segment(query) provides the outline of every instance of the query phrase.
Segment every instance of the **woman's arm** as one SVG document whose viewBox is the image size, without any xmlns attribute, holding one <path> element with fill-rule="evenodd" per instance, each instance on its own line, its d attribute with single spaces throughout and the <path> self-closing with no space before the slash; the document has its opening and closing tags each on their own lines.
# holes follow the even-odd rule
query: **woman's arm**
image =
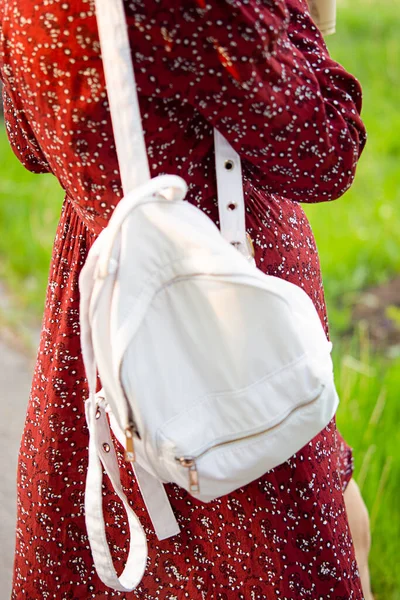
<svg viewBox="0 0 400 600">
<path fill-rule="evenodd" d="M 314 202 L 335 199 L 342 195 L 352 183 L 357 162 L 365 142 L 365 130 L 359 115 L 361 104 L 361 92 L 358 82 L 330 58 L 320 34 L 312 22 L 305 1 L 295 0 L 234 1 L 226 0 L 207 2 L 193 2 L 178 3 L 172 8 L 155 8 L 151 19 L 142 21 L 138 12 L 132 12 L 129 19 L 138 82 L 142 93 L 173 97 L 192 105 L 227 138 L 243 159 L 245 176 L 272 192 L 300 201 Z"/>
<path fill-rule="evenodd" d="M 290 40 L 302 54 L 309 64 L 318 81 L 321 93 L 324 100 L 325 109 L 329 122 L 329 127 L 333 146 L 336 138 L 341 146 L 345 148 L 346 140 L 353 142 L 358 151 L 355 155 L 355 161 L 353 165 L 345 162 L 346 153 L 343 157 L 343 169 L 348 171 L 348 186 L 342 192 L 343 194 L 353 181 L 357 161 L 366 143 L 366 131 L 360 116 L 362 104 L 362 92 L 359 82 L 339 64 L 332 60 L 320 31 L 314 26 L 309 14 L 306 0 L 286 0 L 290 13 L 290 21 L 288 29 L 288 35 Z"/>
</svg>

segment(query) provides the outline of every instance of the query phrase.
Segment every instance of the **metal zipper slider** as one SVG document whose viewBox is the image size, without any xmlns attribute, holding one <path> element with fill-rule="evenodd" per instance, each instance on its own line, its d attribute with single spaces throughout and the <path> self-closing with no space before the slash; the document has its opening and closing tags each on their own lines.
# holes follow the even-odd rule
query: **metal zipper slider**
<svg viewBox="0 0 400 600">
<path fill-rule="evenodd" d="M 133 435 L 133 427 L 129 427 L 125 429 L 126 444 L 125 455 L 125 460 L 128 462 L 135 462 L 135 453 Z"/>
<path fill-rule="evenodd" d="M 246 233 L 246 235 L 247 247 L 249 251 L 252 258 L 255 258 L 255 249 L 253 241 L 249 233 Z"/>
<path fill-rule="evenodd" d="M 199 483 L 198 472 L 196 466 L 195 459 L 191 457 L 180 457 L 178 460 L 183 467 L 188 468 L 189 478 L 189 490 L 192 492 L 200 492 Z"/>
</svg>

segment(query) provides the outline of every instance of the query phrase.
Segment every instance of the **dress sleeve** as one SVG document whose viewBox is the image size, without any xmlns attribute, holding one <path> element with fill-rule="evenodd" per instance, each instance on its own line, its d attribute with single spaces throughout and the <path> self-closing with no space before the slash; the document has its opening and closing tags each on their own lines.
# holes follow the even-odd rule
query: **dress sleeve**
<svg viewBox="0 0 400 600">
<path fill-rule="evenodd" d="M 183 103 L 189 102 L 215 127 L 225 136 L 242 158 L 245 178 L 269 191 L 300 201 L 316 202 L 338 198 L 349 188 L 354 177 L 356 165 L 365 141 L 365 130 L 360 118 L 361 94 L 358 82 L 330 58 L 322 38 L 310 17 L 304 0 L 242 0 L 199 0 L 177 4 L 159 10 L 157 18 L 149 23 L 141 22 L 133 11 L 129 22 L 139 89 L 144 94 L 175 97 Z"/>
<path fill-rule="evenodd" d="M 23 110 L 18 110 L 16 106 L 7 92 L 6 87 L 3 87 L 3 101 L 4 119 L 7 135 L 13 152 L 26 169 L 35 173 L 45 173 L 50 172 L 49 166 L 25 117 Z"/>
<path fill-rule="evenodd" d="M 347 170 L 348 182 L 344 187 L 340 195 L 346 191 L 353 181 L 357 163 L 366 143 L 367 137 L 365 128 L 360 116 L 362 105 L 362 92 L 361 87 L 357 79 L 346 71 L 342 66 L 331 58 L 321 33 L 312 21 L 306 0 L 286 0 L 290 13 L 290 21 L 288 29 L 288 35 L 291 42 L 304 57 L 317 80 L 324 105 L 327 120 L 328 134 L 331 140 L 332 152 L 338 153 L 337 166 L 340 174 Z M 351 163 L 350 143 L 354 148 L 354 159 Z M 332 177 L 336 171 L 332 169 Z"/>
<path fill-rule="evenodd" d="M 10 54 L 8 46 L 10 42 L 6 40 L 3 29 L 5 14 L 11 7 L 0 1 L 0 95 L 2 99 L 5 126 L 7 134 L 12 150 L 21 163 L 29 170 L 35 173 L 45 173 L 50 172 L 50 168 L 30 125 L 20 99 L 21 97 L 18 88 L 21 83 L 18 78 L 13 73 Z"/>
</svg>

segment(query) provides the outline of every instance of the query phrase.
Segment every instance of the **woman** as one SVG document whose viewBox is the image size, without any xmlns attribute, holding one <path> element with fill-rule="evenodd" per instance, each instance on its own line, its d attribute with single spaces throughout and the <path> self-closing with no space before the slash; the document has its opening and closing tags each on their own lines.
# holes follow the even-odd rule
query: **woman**
<svg viewBox="0 0 400 600">
<path fill-rule="evenodd" d="M 92 242 L 107 222 L 121 192 L 103 77 L 93 4 L 86 0 L 55 0 L 34 5 L 30 0 L 4 0 L 2 7 L 2 60 L 7 128 L 13 149 L 25 166 L 36 173 L 54 172 L 66 194 L 54 248 L 41 341 L 20 455 L 18 519 L 13 598 L 81 599 L 115 597 L 170 600 L 181 599 L 341 598 L 360 600 L 363 596 L 344 504 L 344 493 L 352 474 L 351 451 L 339 437 L 334 421 L 288 462 L 243 489 L 205 506 L 174 485 L 166 488 L 183 533 L 161 542 L 156 539 L 139 493 L 121 460 L 125 486 L 148 534 L 150 556 L 146 574 L 138 590 L 130 595 L 107 591 L 95 574 L 84 527 L 83 498 L 87 459 L 87 433 L 82 407 L 87 392 L 80 350 L 78 311 L 78 276 Z M 257 264 L 263 270 L 301 285 L 311 296 L 327 331 L 326 313 L 318 257 L 312 232 L 299 203 L 338 199 L 350 186 L 366 138 L 360 117 L 361 91 L 357 81 L 331 60 L 321 37 L 311 20 L 304 0 L 249 0 L 245 2 L 197 0 L 183 3 L 125 2 L 151 173 L 178 173 L 189 183 L 189 199 L 217 221 L 217 212 L 212 129 L 216 125 L 242 157 L 248 230 L 255 243 Z M 105 486 L 104 503 L 117 566 L 125 560 L 128 545 L 124 517 L 113 493 Z"/>
</svg>

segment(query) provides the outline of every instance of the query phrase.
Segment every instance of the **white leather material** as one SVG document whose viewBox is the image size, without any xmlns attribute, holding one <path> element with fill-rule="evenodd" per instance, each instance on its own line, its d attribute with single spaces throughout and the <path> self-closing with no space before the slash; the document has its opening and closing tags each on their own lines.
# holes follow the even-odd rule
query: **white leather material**
<svg viewBox="0 0 400 600">
<path fill-rule="evenodd" d="M 86 402 L 86 417 L 90 433 L 89 452 L 89 462 L 85 493 L 85 512 L 88 535 L 97 572 L 101 574 L 102 581 L 108 586 L 120 591 L 125 591 L 136 588 L 143 576 L 147 560 L 147 545 L 146 536 L 135 513 L 130 506 L 121 486 L 118 464 L 104 409 L 98 406 L 93 395 Z M 122 574 L 118 577 L 113 565 L 111 553 L 107 543 L 102 503 L 102 464 L 111 481 L 115 491 L 121 500 L 127 515 L 130 534 L 130 546 L 127 561 Z"/>
<path fill-rule="evenodd" d="M 96 14 L 109 104 L 123 190 L 125 194 L 150 179 L 150 172 L 142 128 L 134 71 L 132 67 L 131 54 L 123 2 L 119 0 L 96 0 Z"/>
<path fill-rule="evenodd" d="M 136 461 L 135 463 L 130 463 L 135 477 L 138 484 L 154 528 L 156 534 L 159 540 L 166 539 L 180 533 L 180 529 L 173 512 L 164 487 L 158 478 L 148 472 Z M 124 446 L 125 442 L 123 434 L 113 414 L 108 410 L 110 417 L 110 424 L 113 432 L 122 446 Z M 105 396 L 101 392 L 100 397 Z"/>
<path fill-rule="evenodd" d="M 219 202 L 219 211 L 220 227 L 222 235 L 240 251 L 247 257 L 249 257 L 249 250 L 246 237 L 245 218 L 245 208 L 241 164 L 240 157 L 234 150 L 229 143 L 218 131 L 214 129 L 214 140 L 218 198 Z"/>
<path fill-rule="evenodd" d="M 82 353 L 90 390 L 86 413 L 90 437 L 85 507 L 88 536 L 97 572 L 103 583 L 121 592 L 136 589 L 146 566 L 147 548 L 145 534 L 123 491 L 105 407 L 117 438 L 124 444 L 124 431 L 134 436 L 136 458 L 133 468 L 157 535 L 162 539 L 180 532 L 162 483 L 175 482 L 204 503 L 236 490 L 288 459 L 315 436 L 333 418 L 338 402 L 332 374 L 331 349 L 312 301 L 301 288 L 257 270 L 247 243 L 240 159 L 224 138 L 215 131 L 216 165 L 221 232 L 204 212 L 184 200 L 187 184 L 177 175 L 162 175 L 150 181 L 122 0 L 95 0 L 111 112 L 124 195 L 107 226 L 92 247 L 79 279 Z M 127 512 L 130 535 L 130 549 L 127 564 L 120 578 L 115 571 L 105 532 L 101 492 L 102 464 Z M 96 395 L 97 371 L 103 386 L 103 394 Z"/>
</svg>

